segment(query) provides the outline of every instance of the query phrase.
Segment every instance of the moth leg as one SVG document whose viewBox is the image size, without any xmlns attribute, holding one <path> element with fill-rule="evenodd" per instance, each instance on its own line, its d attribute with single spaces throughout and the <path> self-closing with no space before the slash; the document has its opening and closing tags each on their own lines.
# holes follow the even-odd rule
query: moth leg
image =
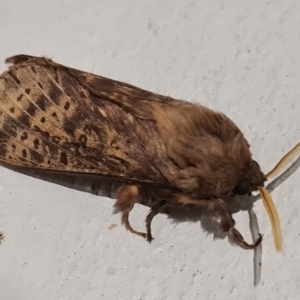
<svg viewBox="0 0 300 300">
<path fill-rule="evenodd" d="M 235 222 L 233 218 L 231 212 L 223 200 L 219 199 L 205 200 L 197 200 L 187 197 L 183 197 L 179 200 L 183 205 L 188 204 L 192 204 L 197 206 L 203 209 L 207 216 L 214 218 L 219 218 L 221 227 L 225 232 L 230 232 L 233 237 L 235 242 L 241 247 L 247 249 L 253 249 L 257 247 L 261 243 L 262 239 L 262 235 L 260 234 L 256 242 L 252 244 L 247 243 L 244 239 L 240 232 L 235 228 Z"/>
<path fill-rule="evenodd" d="M 248 249 L 255 249 L 262 241 L 262 236 L 263 235 L 259 234 L 259 238 L 258 238 L 255 243 L 251 244 L 248 244 L 244 239 L 240 232 L 234 227 L 233 227 L 229 229 L 234 238 L 236 243 L 243 248 Z"/>
<path fill-rule="evenodd" d="M 233 237 L 234 240 L 236 244 L 245 249 L 253 249 L 257 247 L 262 241 L 262 236 L 260 233 L 258 238 L 255 243 L 250 244 L 245 241 L 243 236 L 242 235 L 235 227 L 235 222 L 233 218 L 232 219 L 232 214 L 228 207 L 226 205 L 223 200 L 219 199 L 218 200 L 217 202 L 219 207 L 218 207 L 221 220 L 220 219 L 221 227 L 225 232 L 229 231 Z"/>
<path fill-rule="evenodd" d="M 136 199 L 138 195 L 138 187 L 133 185 L 126 185 L 120 187 L 117 192 L 117 200 L 114 205 L 114 206 L 118 211 L 122 212 L 122 224 L 124 224 L 126 229 L 130 231 L 132 233 L 143 237 L 146 238 L 146 233 L 144 233 L 134 230 L 131 226 L 129 220 L 129 216 L 130 212 L 134 205 Z"/>
<path fill-rule="evenodd" d="M 151 223 L 154 217 L 161 212 L 166 203 L 167 202 L 163 200 L 161 201 L 160 201 L 153 206 L 150 211 L 146 218 L 147 237 L 147 240 L 150 244 L 153 239 L 153 237 L 151 233 Z"/>
</svg>

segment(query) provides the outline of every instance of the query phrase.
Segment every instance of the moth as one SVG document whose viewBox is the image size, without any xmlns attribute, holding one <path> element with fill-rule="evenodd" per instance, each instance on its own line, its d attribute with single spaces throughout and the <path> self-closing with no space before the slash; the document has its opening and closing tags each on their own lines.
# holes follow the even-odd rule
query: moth
<svg viewBox="0 0 300 300">
<path fill-rule="evenodd" d="M 259 189 L 267 203 L 271 204 L 270 215 L 278 214 L 264 186 L 267 177 L 261 170 L 259 165 L 252 157 L 249 144 L 240 130 L 229 118 L 204 106 L 159 95 L 128 84 L 74 69 L 57 63 L 48 58 L 25 55 L 16 55 L 5 60 L 10 66 L 0 77 L 0 162 L 4 165 L 15 168 L 86 174 L 91 174 L 121 185 L 116 192 L 115 208 L 122 213 L 122 222 L 129 231 L 145 238 L 150 242 L 153 238 L 151 231 L 151 222 L 154 217 L 168 207 L 182 207 L 187 205 L 201 209 L 206 216 L 219 220 L 221 229 L 229 233 L 238 245 L 247 249 L 253 249 L 261 243 L 263 237 L 259 235 L 254 243 L 247 243 L 237 229 L 227 202 L 232 195 L 247 195 Z M 152 208 L 146 218 L 146 233 L 135 230 L 129 222 L 129 214 L 139 196 L 144 195 L 139 202 Z M 278 250 L 281 246 L 279 227 L 274 235 L 278 237 Z"/>
</svg>

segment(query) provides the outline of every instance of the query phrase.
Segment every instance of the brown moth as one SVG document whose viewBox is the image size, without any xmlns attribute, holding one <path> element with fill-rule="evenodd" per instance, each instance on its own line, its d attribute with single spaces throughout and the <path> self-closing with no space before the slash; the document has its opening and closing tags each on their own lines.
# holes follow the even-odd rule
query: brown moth
<svg viewBox="0 0 300 300">
<path fill-rule="evenodd" d="M 236 243 L 245 249 L 253 249 L 261 243 L 262 238 L 260 234 L 254 244 L 247 243 L 235 227 L 235 222 L 226 202 L 233 195 L 245 195 L 258 190 L 262 190 L 267 177 L 263 174 L 258 163 L 253 160 L 248 143 L 239 129 L 228 117 L 203 106 L 155 94 L 127 84 L 67 67 L 59 64 L 47 58 L 24 55 L 16 55 L 5 60 L 12 65 L 0 77 L 0 162 L 11 167 L 97 175 L 101 179 L 108 179 L 121 185 L 117 192 L 115 206 L 122 214 L 122 221 L 128 230 L 152 241 L 151 222 L 153 217 L 168 207 L 180 207 L 189 205 L 201 208 L 206 216 L 219 219 L 221 228 L 232 235 Z M 152 207 L 146 219 L 146 233 L 137 231 L 132 228 L 129 221 L 129 215 L 138 195 L 148 195 L 139 202 Z"/>
</svg>

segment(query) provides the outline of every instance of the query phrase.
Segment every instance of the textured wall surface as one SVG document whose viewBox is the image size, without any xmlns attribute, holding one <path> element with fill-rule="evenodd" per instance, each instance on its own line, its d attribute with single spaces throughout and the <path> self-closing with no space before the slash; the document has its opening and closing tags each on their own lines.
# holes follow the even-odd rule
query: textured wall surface
<svg viewBox="0 0 300 300">
<path fill-rule="evenodd" d="M 130 83 L 155 92 L 203 104 L 227 114 L 242 130 L 252 146 L 253 155 L 265 171 L 270 170 L 284 153 L 300 140 L 300 123 L 300 4 L 299 0 L 255 1 L 165 0 L 142 1 L 138 0 L 115 1 L 109 0 L 78 1 L 0 0 L 0 72 L 5 70 L 4 59 L 14 54 L 46 55 L 61 63 Z M 300 210 L 299 169 L 272 193 L 281 217 L 284 244 L 283 253 L 276 253 L 273 246 L 270 223 L 261 201 L 257 201 L 254 207 L 264 239 L 263 246 L 261 283 L 253 287 L 253 253 L 231 245 L 226 238 L 215 240 L 196 223 L 189 222 L 174 224 L 165 215 L 160 215 L 152 222 L 155 239 L 151 245 L 127 232 L 120 224 L 119 215 L 112 215 L 113 200 L 93 195 L 19 174 L 0 167 L 0 229 L 7 236 L 0 248 L 0 300 L 65 299 L 251 299 L 298 299 L 300 291 L 300 257 L 299 252 L 300 240 L 299 217 Z M 148 208 L 136 204 L 131 219 L 136 228 L 143 228 Z M 248 212 L 240 211 L 234 217 L 241 232 L 250 240 Z M 111 229 L 112 224 L 118 225 Z"/>
</svg>

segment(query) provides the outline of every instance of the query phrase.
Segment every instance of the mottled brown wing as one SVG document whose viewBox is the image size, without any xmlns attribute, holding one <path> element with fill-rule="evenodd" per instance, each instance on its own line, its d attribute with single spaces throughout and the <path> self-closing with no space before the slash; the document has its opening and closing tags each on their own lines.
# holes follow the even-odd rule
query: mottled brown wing
<svg viewBox="0 0 300 300">
<path fill-rule="evenodd" d="M 151 113 L 151 101 L 165 102 L 176 101 L 170 98 L 157 95 L 137 88 L 130 85 L 73 69 L 57 64 L 49 59 L 22 55 L 17 55 L 6 60 L 12 64 L 9 69 L 0 76 L 0 161 L 13 166 L 81 173 L 91 173 L 126 181 L 149 183 L 156 185 L 168 185 L 168 182 L 161 172 L 161 168 L 168 169 L 169 162 L 166 157 L 165 148 L 160 138 Z"/>
</svg>

